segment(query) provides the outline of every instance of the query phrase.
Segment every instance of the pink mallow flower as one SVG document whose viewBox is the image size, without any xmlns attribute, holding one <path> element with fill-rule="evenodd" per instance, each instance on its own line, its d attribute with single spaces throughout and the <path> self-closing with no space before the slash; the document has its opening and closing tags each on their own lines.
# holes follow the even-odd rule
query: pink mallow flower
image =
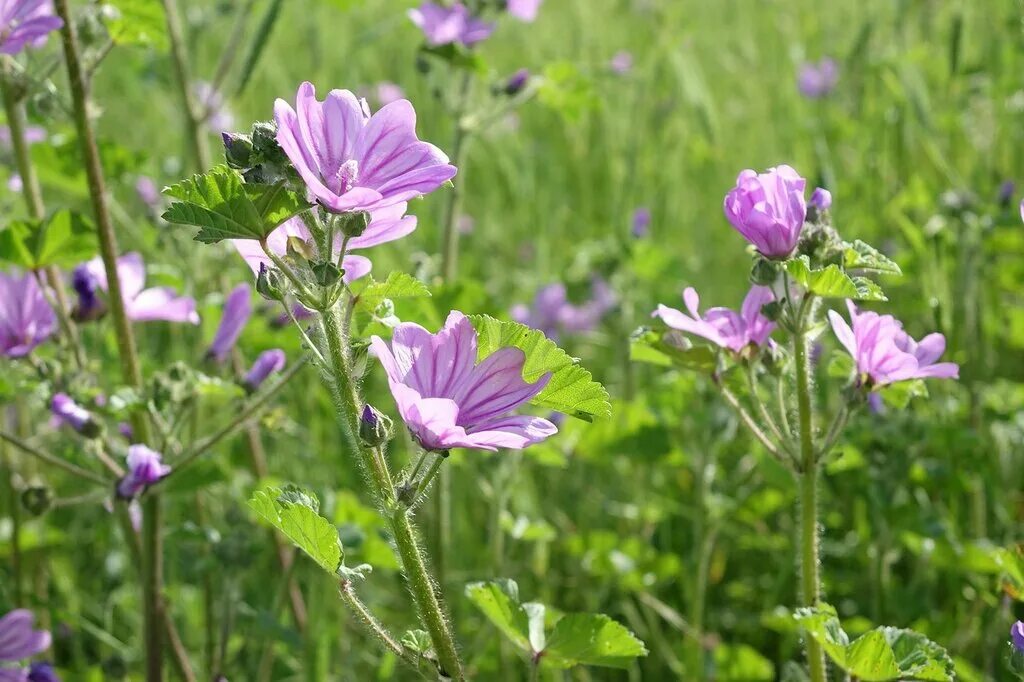
<svg viewBox="0 0 1024 682">
<path fill-rule="evenodd" d="M 472 16 L 468 8 L 462 2 L 456 2 L 449 7 L 432 2 L 423 2 L 419 8 L 408 9 L 408 17 L 423 33 L 428 44 L 432 46 L 460 43 L 467 47 L 489 38 L 495 29 L 495 24 L 483 21 Z"/>
<path fill-rule="evenodd" d="M 528 402 L 543 390 L 551 378 L 550 372 L 530 384 L 523 379 L 525 356 L 521 349 L 510 347 L 500 348 L 477 365 L 477 334 L 466 315 L 453 310 L 442 329 L 434 335 L 415 323 L 402 323 L 395 328 L 390 346 L 377 335 L 371 338 L 372 349 L 387 373 L 391 391 L 403 419 L 415 439 L 427 450 L 443 451 L 458 447 L 491 451 L 501 448 L 521 449 L 544 440 L 557 432 L 556 426 L 544 418 L 509 414 L 512 410 Z"/>
<path fill-rule="evenodd" d="M 816 63 L 812 62 L 804 63 L 799 70 L 797 80 L 798 89 L 804 96 L 810 99 L 818 99 L 826 96 L 833 91 L 838 82 L 839 76 L 838 66 L 834 59 L 826 57 Z"/>
<path fill-rule="evenodd" d="M 131 499 L 136 497 L 149 487 L 157 483 L 171 473 L 171 467 L 162 463 L 162 455 L 141 444 L 129 445 L 126 461 L 129 472 L 118 483 L 117 492 L 120 497 L 126 499 Z"/>
<path fill-rule="evenodd" d="M 206 356 L 213 359 L 217 362 L 223 362 L 230 354 L 249 319 L 252 313 L 252 289 L 249 283 L 243 283 L 236 286 L 228 295 L 225 300 L 222 317 L 214 337 L 207 351 Z"/>
<path fill-rule="evenodd" d="M 286 355 L 282 349 L 272 349 L 263 352 L 257 358 L 243 379 L 244 386 L 251 392 L 255 392 L 268 377 L 279 372 L 284 369 L 286 362 Z"/>
<path fill-rule="evenodd" d="M 456 174 L 456 169 L 440 149 L 416 138 L 416 114 L 411 103 L 403 99 L 392 102 L 371 115 L 365 100 L 359 100 L 349 90 L 331 90 L 323 102 L 317 101 L 313 84 L 305 82 L 298 88 L 295 110 L 283 99 L 276 100 L 274 112 L 278 127 L 277 140 L 316 200 L 329 211 L 338 213 L 374 210 L 400 203 L 433 191 Z"/>
<path fill-rule="evenodd" d="M 56 425 L 67 425 L 79 433 L 94 432 L 98 430 L 91 413 L 77 403 L 68 395 L 64 393 L 56 393 L 51 400 L 51 411 Z"/>
<path fill-rule="evenodd" d="M 20 275 L 0 272 L 0 355 L 11 357 L 21 357 L 26 355 L 52 335 L 57 327 L 57 319 L 32 273 L 27 273 Z"/>
<path fill-rule="evenodd" d="M 796 247 L 806 218 L 807 208 L 804 193 L 807 182 L 789 165 L 781 165 L 761 174 L 749 169 L 742 171 L 737 178 L 735 187 L 726 195 L 723 208 L 730 223 L 764 256 L 771 259 L 787 259 Z"/>
<path fill-rule="evenodd" d="M 689 316 L 678 310 L 660 304 L 652 316 L 661 318 L 669 327 L 701 337 L 720 347 L 739 353 L 750 346 L 761 347 L 770 342 L 770 336 L 776 325 L 762 314 L 761 310 L 764 305 L 774 300 L 774 294 L 768 286 L 753 286 L 746 296 L 739 312 L 723 307 L 709 309 L 703 316 L 698 312 L 699 298 L 694 288 L 688 286 L 682 294 Z"/>
<path fill-rule="evenodd" d="M 874 312 L 860 312 L 852 302 L 847 301 L 852 327 L 835 310 L 828 313 L 832 328 L 838 339 L 854 359 L 859 377 L 866 380 L 872 386 L 881 386 L 904 380 L 931 378 L 958 378 L 959 366 L 951 362 L 936 363 L 946 347 L 945 337 L 939 333 L 928 334 L 918 343 L 903 330 L 902 323 L 890 315 L 880 315 Z"/>
<path fill-rule="evenodd" d="M 64 22 L 55 15 L 51 0 L 0 0 L 0 53 L 11 55 L 17 54 L 27 45 L 31 47 L 42 47 L 49 33 L 62 27 Z"/>
<path fill-rule="evenodd" d="M 52 640 L 50 632 L 33 629 L 34 615 L 28 609 L 16 609 L 5 614 L 0 620 L 0 682 L 22 682 L 27 679 L 28 670 L 21 667 L 9 668 L 4 664 L 15 664 L 37 655 L 49 648 Z"/>
<path fill-rule="evenodd" d="M 374 88 L 374 96 L 379 106 L 384 106 L 405 98 L 404 90 L 398 85 L 392 82 L 387 81 L 383 81 L 376 84 Z"/>
<path fill-rule="evenodd" d="M 200 320 L 194 298 L 179 296 L 173 289 L 166 287 L 144 288 L 146 274 L 144 261 L 138 252 L 130 252 L 118 258 L 116 262 L 117 271 L 126 313 L 129 319 L 140 322 L 161 320 L 165 321 L 198 324 Z M 80 295 L 89 287 L 83 287 L 80 291 L 78 285 L 88 278 L 93 287 L 105 292 L 109 291 L 105 267 L 101 259 L 97 257 L 76 267 L 74 275 L 76 288 Z M 80 300 L 78 308 L 84 307 Z"/>
<path fill-rule="evenodd" d="M 543 0 L 507 0 L 506 9 L 509 14 L 521 21 L 528 22 L 533 22 L 536 18 Z"/>
</svg>

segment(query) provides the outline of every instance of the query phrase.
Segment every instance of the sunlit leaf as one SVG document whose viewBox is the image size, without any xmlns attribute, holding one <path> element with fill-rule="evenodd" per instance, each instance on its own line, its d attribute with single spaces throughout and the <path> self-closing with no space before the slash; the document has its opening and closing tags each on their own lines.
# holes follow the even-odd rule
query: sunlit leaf
<svg viewBox="0 0 1024 682">
<path fill-rule="evenodd" d="M 558 621 L 548 638 L 542 659 L 543 664 L 560 668 L 568 668 L 580 664 L 619 668 L 628 668 L 635 658 L 647 655 L 647 651 L 642 641 L 621 624 L 602 614 L 568 614 Z"/>
<path fill-rule="evenodd" d="M 0 260 L 28 269 L 37 269 L 48 266 L 71 267 L 93 256 L 96 251 L 96 233 L 92 222 L 81 214 L 65 209 L 58 212 L 45 221 L 16 221 L 0 232 Z"/>
<path fill-rule="evenodd" d="M 285 536 L 325 570 L 332 574 L 337 573 L 344 555 L 336 527 L 318 513 L 319 503 L 313 494 L 294 488 L 268 488 L 255 492 L 249 503 L 250 508 L 266 521 L 282 532 Z"/>
</svg>

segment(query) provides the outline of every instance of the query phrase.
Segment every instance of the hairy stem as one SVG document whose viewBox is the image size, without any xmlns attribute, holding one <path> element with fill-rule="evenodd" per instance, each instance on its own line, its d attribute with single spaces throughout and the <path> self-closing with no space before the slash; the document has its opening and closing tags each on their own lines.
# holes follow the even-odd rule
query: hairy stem
<svg viewBox="0 0 1024 682">
<path fill-rule="evenodd" d="M 371 634 L 386 648 L 394 653 L 404 661 L 416 667 L 416 661 L 370 611 L 366 605 L 357 597 L 351 582 L 343 579 L 338 592 L 345 603 L 349 606 Z"/>
<path fill-rule="evenodd" d="M 202 123 L 205 113 L 196 105 L 191 88 L 187 53 L 184 44 L 179 13 L 176 0 L 162 0 L 172 60 L 179 88 L 179 92 L 185 117 L 186 131 L 194 160 L 200 171 L 208 169 L 211 164 L 209 145 Z"/>
<path fill-rule="evenodd" d="M 443 222 L 442 263 L 441 273 L 444 281 L 451 282 L 457 275 L 459 236 L 457 225 L 465 177 L 463 169 L 466 145 L 469 132 L 463 120 L 473 82 L 473 74 L 468 71 L 462 75 L 454 112 L 455 120 L 452 147 L 451 163 L 460 170 L 459 180 L 454 186 L 449 195 Z"/>
</svg>

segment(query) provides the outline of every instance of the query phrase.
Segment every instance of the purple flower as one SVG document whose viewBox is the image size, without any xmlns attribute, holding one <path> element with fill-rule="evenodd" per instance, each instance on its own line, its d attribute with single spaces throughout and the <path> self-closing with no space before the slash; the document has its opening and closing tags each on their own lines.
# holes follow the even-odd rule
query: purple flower
<svg viewBox="0 0 1024 682">
<path fill-rule="evenodd" d="M 126 460 L 128 468 L 128 473 L 118 484 L 117 489 L 118 495 L 125 499 L 131 499 L 136 497 L 149 487 L 158 482 L 171 473 L 171 467 L 162 463 L 162 455 L 141 444 L 134 444 L 129 446 Z"/>
<path fill-rule="evenodd" d="M 398 85 L 392 82 L 386 81 L 382 81 L 375 86 L 374 93 L 378 106 L 382 107 L 405 98 L 405 94 L 402 88 Z"/>
<path fill-rule="evenodd" d="M 0 272 L 0 354 L 9 357 L 22 357 L 30 352 L 54 333 L 57 326 L 56 317 L 32 273 L 26 273 L 22 276 Z"/>
<path fill-rule="evenodd" d="M 55 420 L 59 424 L 67 425 L 80 433 L 95 427 L 95 423 L 90 412 L 76 403 L 71 397 L 64 393 L 56 393 L 51 400 L 51 411 Z"/>
<path fill-rule="evenodd" d="M 1024 652 L 1024 622 L 1018 620 L 1013 625 L 1010 632 L 1011 640 L 1014 647 L 1017 651 Z"/>
<path fill-rule="evenodd" d="M 126 313 L 129 319 L 140 322 L 160 320 L 198 324 L 200 319 L 196 310 L 195 300 L 190 297 L 178 296 L 174 290 L 168 287 L 144 288 L 146 271 L 142 256 L 136 252 L 130 252 L 117 259 L 116 266 Z M 87 275 L 93 278 L 94 286 L 105 292 L 109 291 L 104 263 L 97 257 L 77 267 L 82 269 L 78 274 L 83 280 Z M 80 300 L 78 309 L 82 308 L 84 301 Z"/>
<path fill-rule="evenodd" d="M 291 314 L 299 322 L 315 318 L 315 313 L 300 304 L 296 303 L 291 306 Z M 288 325 L 291 321 L 291 317 L 285 312 L 279 315 L 274 319 L 273 324 L 279 327 Z"/>
<path fill-rule="evenodd" d="M 632 71 L 634 63 L 634 56 L 628 51 L 622 50 L 613 55 L 609 62 L 609 67 L 615 74 L 622 75 L 626 75 Z"/>
<path fill-rule="evenodd" d="M 531 75 L 529 70 L 525 68 L 520 68 L 509 77 L 505 84 L 504 91 L 506 94 L 511 96 L 521 92 L 529 80 Z"/>
<path fill-rule="evenodd" d="M 222 94 L 213 88 L 212 84 L 204 81 L 194 83 L 193 90 L 197 102 L 205 116 L 204 122 L 214 132 L 220 133 L 226 131 L 230 131 L 234 126 L 234 116 L 225 105 Z"/>
<path fill-rule="evenodd" d="M 56 673 L 52 665 L 46 662 L 35 662 L 30 665 L 27 677 L 27 682 L 60 682 L 60 678 Z"/>
<path fill-rule="evenodd" d="M 207 357 L 213 358 L 218 362 L 223 362 L 234 347 L 252 312 L 251 294 L 252 290 L 249 284 L 244 283 L 238 285 L 230 292 L 225 301 L 221 321 L 207 352 Z"/>
<path fill-rule="evenodd" d="M 283 369 L 286 363 L 286 357 L 284 351 L 280 349 L 273 349 L 262 352 L 257 358 L 243 380 L 243 384 L 251 391 L 257 390 L 262 383 L 272 374 L 279 372 Z"/>
<path fill-rule="evenodd" d="M 639 207 L 633 211 L 631 233 L 634 238 L 640 239 L 648 236 L 652 219 L 652 215 L 650 209 L 646 207 Z"/>
<path fill-rule="evenodd" d="M 595 278 L 592 282 L 592 292 L 590 301 L 580 305 L 575 305 L 568 300 L 566 286 L 561 283 L 555 283 L 542 287 L 535 296 L 532 307 L 521 304 L 514 305 L 509 314 L 515 321 L 541 331 L 549 338 L 556 339 L 563 333 L 585 333 L 595 328 L 605 314 L 615 306 L 617 300 L 614 294 L 603 279 Z"/>
<path fill-rule="evenodd" d="M 462 213 L 458 218 L 456 223 L 456 227 L 459 233 L 463 235 L 471 234 L 475 228 L 475 221 L 473 217 Z"/>
<path fill-rule="evenodd" d="M 126 440 L 130 441 L 133 440 L 134 433 L 131 424 L 127 422 L 119 422 L 117 426 L 119 434 Z"/>
<path fill-rule="evenodd" d="M 904 331 L 900 322 L 890 315 L 882 315 L 872 312 L 860 312 L 852 302 L 847 301 L 852 327 L 836 311 L 829 311 L 829 317 L 834 334 L 855 360 L 858 374 L 868 379 L 874 387 L 899 381 L 922 378 L 958 378 L 958 365 L 954 363 L 935 363 L 945 350 L 945 337 L 939 333 L 929 334 L 918 343 Z"/>
<path fill-rule="evenodd" d="M 832 204 L 832 196 L 830 191 L 821 187 L 817 187 L 812 193 L 809 204 L 821 212 L 829 209 Z"/>
<path fill-rule="evenodd" d="M 136 196 L 147 206 L 152 209 L 158 208 L 162 202 L 161 195 L 156 183 L 151 177 L 140 175 L 137 179 L 135 185 Z"/>
<path fill-rule="evenodd" d="M 408 16 L 416 26 L 421 29 L 429 45 L 436 46 L 458 42 L 466 46 L 470 46 L 488 38 L 494 31 L 496 25 L 473 17 L 467 7 L 460 2 L 455 2 L 452 6 L 447 7 L 431 2 L 424 2 L 417 8 L 408 10 Z"/>
<path fill-rule="evenodd" d="M 54 14 L 51 0 L 0 0 L 0 53 L 11 55 L 17 54 L 27 45 L 34 47 L 41 47 L 45 41 L 48 33 L 63 27 L 63 21 Z"/>
<path fill-rule="evenodd" d="M 34 615 L 26 609 L 17 609 L 6 614 L 0 620 L 0 662 L 9 663 L 15 663 L 36 655 L 50 647 L 51 643 L 51 634 L 47 631 L 33 629 Z"/>
<path fill-rule="evenodd" d="M 1012 180 L 1007 180 L 1000 184 L 997 196 L 998 203 L 1004 206 L 1008 207 L 1016 190 L 1016 183 Z"/>
<path fill-rule="evenodd" d="M 806 205 L 804 195 L 806 182 L 791 166 L 781 165 L 762 174 L 749 169 L 742 171 L 737 178 L 736 185 L 726 196 L 724 202 L 724 212 L 731 224 L 768 259 L 784 259 L 789 257 L 797 245 L 806 215 Z"/>
<path fill-rule="evenodd" d="M 831 58 L 822 58 L 818 63 L 808 62 L 801 66 L 798 75 L 798 88 L 805 97 L 813 99 L 821 98 L 831 93 L 837 83 L 839 75 L 837 63 Z"/>
<path fill-rule="evenodd" d="M 433 335 L 415 323 L 402 323 L 395 328 L 390 348 L 378 335 L 371 338 L 372 349 L 387 373 L 391 391 L 402 417 L 415 439 L 427 450 L 442 451 L 457 447 L 494 451 L 500 448 L 521 449 L 545 439 L 558 431 L 549 420 L 531 416 L 511 415 L 511 411 L 538 395 L 550 380 L 552 374 L 546 373 L 531 384 L 523 380 L 525 355 L 520 349 L 509 347 L 499 349 L 477 364 L 477 332 L 462 312 L 452 310 L 443 329 Z"/>
<path fill-rule="evenodd" d="M 19 173 L 12 173 L 8 179 L 7 184 L 7 188 L 14 193 L 21 193 L 24 188 L 24 183 Z"/>
<path fill-rule="evenodd" d="M 403 99 L 388 104 L 371 116 L 365 100 L 358 100 L 349 90 L 331 90 L 323 102 L 317 101 L 313 84 L 305 81 L 298 89 L 295 110 L 281 98 L 275 102 L 275 117 L 278 127 L 277 140 L 317 201 L 330 211 L 338 213 L 373 210 L 394 205 L 433 191 L 456 174 L 456 170 L 442 151 L 433 145 L 418 139 L 415 131 L 416 115 L 411 103 Z"/>
<path fill-rule="evenodd" d="M 39 126 L 29 125 L 25 127 L 25 140 L 29 145 L 47 140 L 47 133 L 45 128 Z M 9 126 L 5 125 L 0 125 L 0 143 L 5 147 L 11 147 L 12 141 L 11 132 Z"/>
<path fill-rule="evenodd" d="M 536 18 L 543 0 L 507 0 L 506 8 L 508 13 L 519 20 L 526 22 L 533 22 Z"/>
<path fill-rule="evenodd" d="M 762 348 L 767 342 L 776 325 L 762 314 L 761 309 L 765 304 L 775 300 L 772 290 L 764 286 L 753 286 L 746 296 L 739 312 L 723 307 L 709 309 L 702 317 L 698 311 L 699 297 L 694 288 L 688 286 L 682 294 L 689 316 L 678 310 L 660 304 L 652 316 L 661 318 L 669 327 L 699 336 L 723 348 L 739 353 L 751 345 Z"/>
<path fill-rule="evenodd" d="M 98 286 L 98 281 L 85 262 L 75 267 L 72 272 L 71 281 L 72 287 L 79 297 L 72 312 L 73 319 L 80 322 L 97 319 L 106 313 L 106 304 L 97 296 Z"/>
</svg>

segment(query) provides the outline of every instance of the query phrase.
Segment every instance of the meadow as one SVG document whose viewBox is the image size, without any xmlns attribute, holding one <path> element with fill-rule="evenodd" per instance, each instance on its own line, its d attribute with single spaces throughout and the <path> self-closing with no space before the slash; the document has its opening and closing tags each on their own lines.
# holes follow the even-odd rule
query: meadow
<svg viewBox="0 0 1024 682">
<path fill-rule="evenodd" d="M 749 681 L 1024 680 L 1024 496 L 1024 4 L 1007 0 L 864 0 L 854 3 L 663 0 L 468 0 L 420 4 L 407 0 L 0 0 L 0 181 L 0 675 L 0 681 L 682 680 Z"/>
</svg>

